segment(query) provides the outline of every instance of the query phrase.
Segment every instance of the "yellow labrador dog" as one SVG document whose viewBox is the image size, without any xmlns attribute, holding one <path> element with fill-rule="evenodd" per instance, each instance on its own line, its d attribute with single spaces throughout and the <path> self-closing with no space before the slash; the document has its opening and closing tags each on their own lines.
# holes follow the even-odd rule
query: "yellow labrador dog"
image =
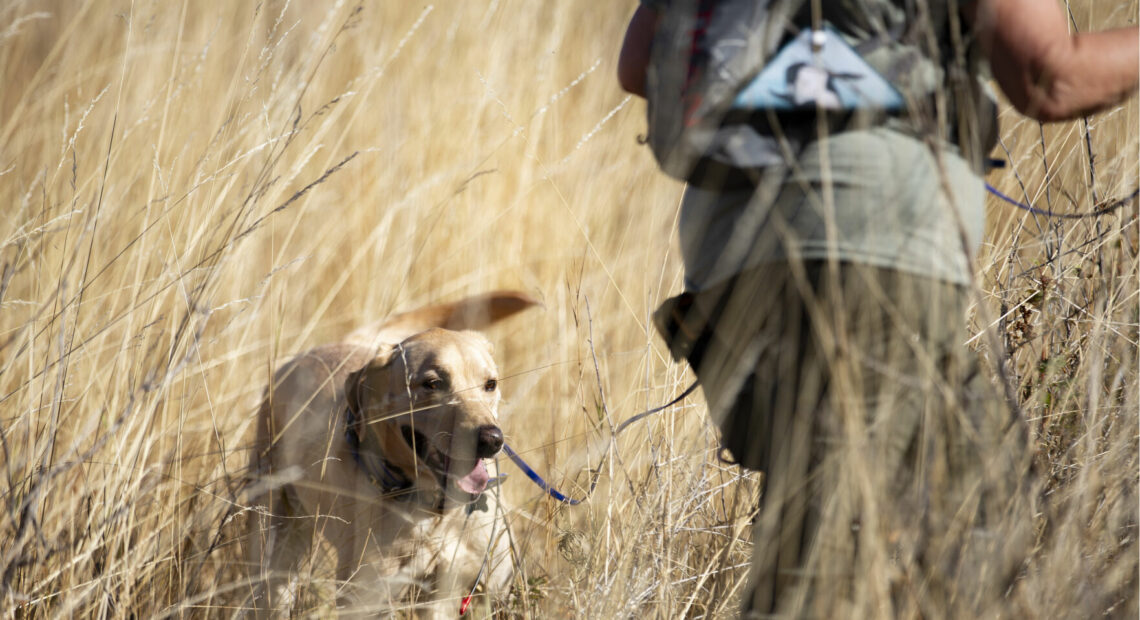
<svg viewBox="0 0 1140 620">
<path fill-rule="evenodd" d="M 354 614 L 457 617 L 475 586 L 491 591 L 509 579 L 511 562 L 492 469 L 487 462 L 504 444 L 497 416 L 500 392 L 489 340 L 474 331 L 536 304 L 522 293 L 502 291 L 412 311 L 353 333 L 345 343 L 322 346 L 295 357 L 278 370 L 261 406 L 253 466 L 258 478 L 251 495 L 258 514 L 250 520 L 249 560 L 254 569 L 254 606 L 265 615 L 288 614 L 299 589 L 325 554 L 336 558 L 337 607 Z"/>
</svg>

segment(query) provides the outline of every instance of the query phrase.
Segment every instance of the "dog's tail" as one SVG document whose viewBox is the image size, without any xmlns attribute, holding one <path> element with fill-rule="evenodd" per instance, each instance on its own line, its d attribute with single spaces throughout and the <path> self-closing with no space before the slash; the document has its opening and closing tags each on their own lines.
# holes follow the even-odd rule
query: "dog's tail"
<svg viewBox="0 0 1140 620">
<path fill-rule="evenodd" d="M 473 296 L 455 302 L 425 307 L 395 315 L 379 322 L 353 331 L 346 340 L 350 343 L 374 347 L 383 344 L 396 344 L 413 335 L 434 327 L 456 330 L 477 330 L 485 328 L 501 320 L 540 303 L 528 295 L 518 291 L 501 290 Z"/>
</svg>

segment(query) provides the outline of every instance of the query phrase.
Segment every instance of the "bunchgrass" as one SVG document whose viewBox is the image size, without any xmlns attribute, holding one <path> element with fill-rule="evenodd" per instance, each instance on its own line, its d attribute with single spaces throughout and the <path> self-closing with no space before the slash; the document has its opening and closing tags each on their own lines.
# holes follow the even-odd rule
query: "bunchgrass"
<svg viewBox="0 0 1140 620">
<path fill-rule="evenodd" d="M 619 421 L 672 398 L 693 380 L 690 371 L 673 363 L 649 323 L 653 309 L 683 284 L 675 237 L 680 185 L 663 177 L 637 138 L 644 130 L 644 104 L 621 93 L 613 77 L 618 46 L 632 4 L 584 2 L 301 3 L 76 2 L 12 1 L 0 6 L 0 381 L 0 616 L 146 617 L 240 615 L 249 593 L 241 540 L 250 505 L 244 492 L 257 403 L 273 369 L 290 356 L 396 311 L 496 288 L 520 288 L 545 304 L 490 330 L 503 378 L 503 423 L 508 442 L 562 491 L 581 496 Z M 992 326 L 1009 357 L 1008 374 L 1047 481 L 1036 545 L 1012 596 L 1026 618 L 1136 617 L 1137 605 L 1138 238 L 1135 200 L 1098 217 L 1065 220 L 1028 214 L 991 199 L 986 244 L 979 258 L 974 333 Z M 746 578 L 760 478 L 717 461 L 715 432 L 699 393 L 619 436 L 592 499 L 577 508 L 555 504 L 503 461 L 518 575 L 512 590 L 476 612 L 528 617 L 732 617 Z M 1083 121 L 1045 126 L 1003 112 L 1002 141 L 1010 164 L 988 179 L 1007 194 L 1057 212 L 1088 213 L 1135 190 L 1139 128 L 1134 101 Z M 1135 20 L 1137 5 L 1131 2 L 1072 4 L 1073 24 L 1082 31 Z M 331 614 L 330 586 L 297 598 L 297 615 Z M 978 338 L 971 344 L 993 358 L 992 340 Z"/>
</svg>

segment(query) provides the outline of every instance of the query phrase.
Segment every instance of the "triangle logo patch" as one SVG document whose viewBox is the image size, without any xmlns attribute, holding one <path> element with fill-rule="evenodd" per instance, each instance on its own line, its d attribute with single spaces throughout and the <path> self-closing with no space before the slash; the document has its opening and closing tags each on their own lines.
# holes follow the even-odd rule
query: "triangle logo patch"
<svg viewBox="0 0 1140 620">
<path fill-rule="evenodd" d="M 901 110 L 905 105 L 903 97 L 895 87 L 861 58 L 857 52 L 829 25 L 817 32 L 806 28 L 781 48 L 752 81 L 737 94 L 732 107 L 738 110 L 771 110 L 784 111 L 825 109 L 830 110 L 854 110 L 858 109 Z"/>
</svg>

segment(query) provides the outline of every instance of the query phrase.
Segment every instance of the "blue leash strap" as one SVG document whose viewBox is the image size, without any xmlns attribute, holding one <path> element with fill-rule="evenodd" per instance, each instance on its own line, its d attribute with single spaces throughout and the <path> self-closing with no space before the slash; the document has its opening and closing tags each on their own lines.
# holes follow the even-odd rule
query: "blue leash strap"
<svg viewBox="0 0 1140 620">
<path fill-rule="evenodd" d="M 514 451 L 508 444 L 504 443 L 503 450 L 506 454 L 535 484 L 552 497 L 558 501 L 572 505 L 576 505 L 580 504 L 582 500 L 567 497 L 549 484 Z"/>
<path fill-rule="evenodd" d="M 584 498 L 580 499 L 571 498 L 562 493 L 547 482 L 507 444 L 503 443 L 503 450 L 511 460 L 538 486 L 546 493 L 556 500 L 571 505 L 577 505 L 591 496 L 598 482 L 602 466 L 608 453 L 608 448 L 597 468 Z M 1140 193 L 1140 188 L 1123 198 L 1088 213 L 1057 213 L 1020 202 L 1001 192 L 989 183 L 985 183 L 986 190 L 1000 199 L 1019 208 L 1039 215 L 1067 219 L 1081 219 L 1103 215 L 1113 211 L 1135 199 Z M 633 416 L 617 426 L 610 438 L 611 445 L 617 435 L 634 423 L 675 404 L 693 392 L 698 384 L 694 382 L 677 397 L 668 403 Z"/>
<path fill-rule="evenodd" d="M 1020 202 L 1001 192 L 988 183 L 985 183 L 986 190 L 1000 199 L 1021 209 L 1040 215 L 1066 219 L 1081 219 L 1100 216 L 1109 213 L 1135 199 L 1140 193 L 1140 187 L 1128 196 L 1088 213 L 1058 213 L 1037 208 Z"/>
<path fill-rule="evenodd" d="M 570 505 L 578 505 L 590 497 L 597 486 L 604 463 L 609 453 L 609 444 L 600 463 L 595 470 L 591 482 L 585 495 L 582 499 L 571 498 L 562 493 L 547 482 L 516 453 L 508 444 L 504 443 L 502 449 L 510 459 L 517 466 L 538 486 L 545 492 L 557 501 Z M 694 382 L 679 395 L 668 403 L 635 415 L 619 424 L 614 431 L 609 440 L 611 445 L 618 435 L 633 423 L 676 404 L 692 393 L 699 383 Z"/>
</svg>

